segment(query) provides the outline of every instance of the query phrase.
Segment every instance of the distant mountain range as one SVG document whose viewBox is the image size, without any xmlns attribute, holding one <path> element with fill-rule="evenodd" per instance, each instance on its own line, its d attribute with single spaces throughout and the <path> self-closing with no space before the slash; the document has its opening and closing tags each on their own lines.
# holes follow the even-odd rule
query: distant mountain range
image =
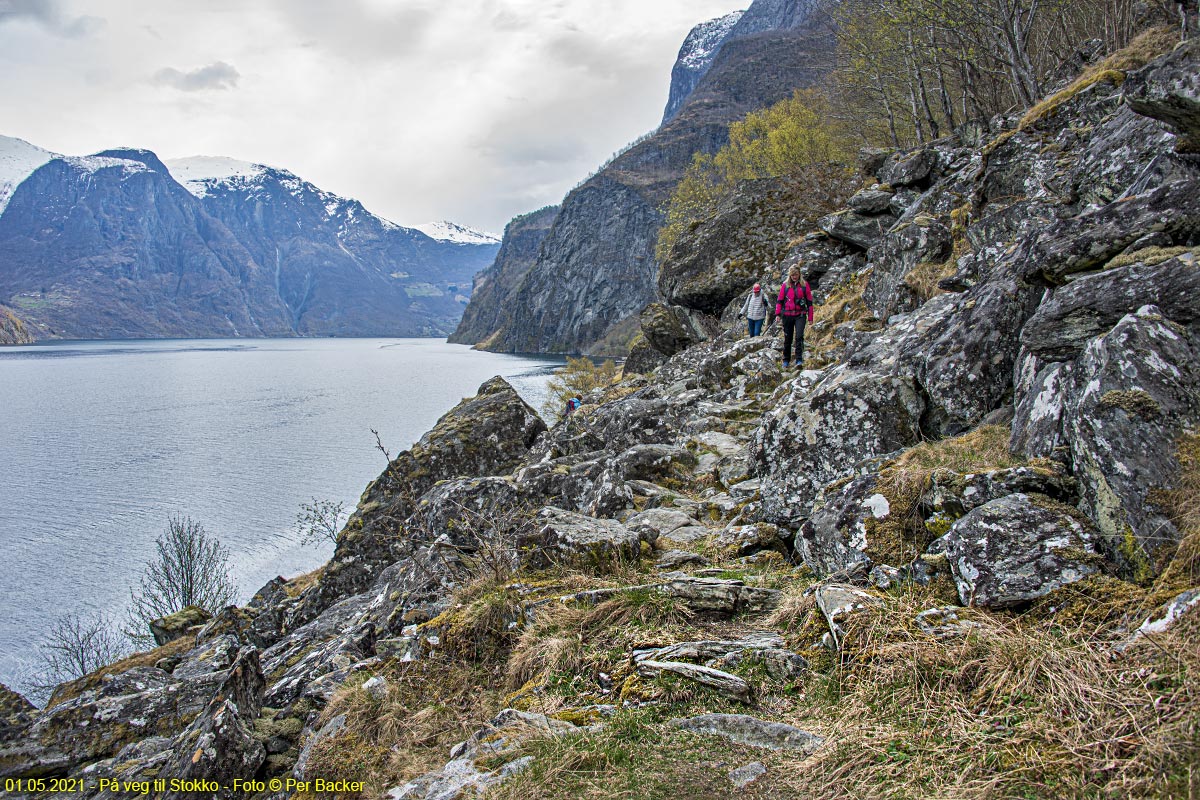
<svg viewBox="0 0 1200 800">
<path fill-rule="evenodd" d="M 443 336 L 453 330 L 470 295 L 475 274 L 491 263 L 500 246 L 497 238 L 446 221 L 409 229 L 367 212 L 360 202 L 324 191 L 287 170 L 220 157 L 197 157 L 164 162 L 148 150 L 116 149 L 81 158 L 57 155 L 18 139 L 0 136 L 0 312 L 18 319 L 35 338 L 130 338 L 236 336 Z"/>
</svg>

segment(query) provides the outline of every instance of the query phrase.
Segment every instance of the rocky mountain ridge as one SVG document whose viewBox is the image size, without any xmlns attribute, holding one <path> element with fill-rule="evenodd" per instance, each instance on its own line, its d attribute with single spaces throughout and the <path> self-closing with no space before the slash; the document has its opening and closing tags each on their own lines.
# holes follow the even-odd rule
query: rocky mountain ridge
<svg viewBox="0 0 1200 800">
<path fill-rule="evenodd" d="M 164 164 L 150 151 L 119 148 L 83 158 L 55 156 L 18 140 L 4 139 L 5 160 L 0 177 L 0 296 L 36 338 L 89 338 L 338 335 L 442 336 L 457 324 L 475 273 L 489 264 L 498 248 L 496 243 L 435 239 L 417 230 L 400 227 L 369 213 L 359 202 L 325 192 L 285 170 L 226 159 L 196 158 Z"/>
<path fill-rule="evenodd" d="M 755 0 L 719 43 L 702 79 L 682 101 L 680 109 L 651 136 L 633 146 L 566 196 L 523 280 L 501 296 L 489 295 L 483 300 L 491 309 L 472 313 L 472 318 L 495 318 L 491 331 L 461 331 L 455 338 L 498 352 L 563 353 L 624 353 L 641 309 L 658 298 L 654 247 L 663 216 L 662 206 L 696 152 L 713 153 L 726 141 L 728 126 L 749 112 L 789 96 L 796 88 L 812 85 L 832 67 L 832 33 L 810 2 L 794 0 Z"/>
<path fill-rule="evenodd" d="M 1196 115 L 1200 42 L 1188 43 L 1120 76 L 1092 69 L 1034 112 L 900 153 L 864 153 L 862 187 L 845 208 L 791 232 L 787 188 L 747 184 L 762 213 L 731 202 L 715 229 L 760 227 L 761 238 L 803 262 L 820 300 L 803 371 L 781 370 L 778 337 L 745 338 L 733 311 L 749 283 L 715 267 L 756 237 L 698 237 L 713 259 L 684 258 L 664 285 L 663 313 L 642 316 L 648 349 L 617 384 L 591 393 L 580 411 L 549 426 L 501 379 L 490 380 L 371 482 L 320 573 L 266 584 L 245 608 L 228 607 L 198 627 L 188 614 L 159 624 L 160 651 L 61 687 L 44 712 L 5 692 L 0 730 L 0 777 L 79 776 L 96 798 L 99 777 L 197 776 L 364 780 L 360 795 L 401 798 L 536 797 L 587 791 L 600 796 L 822 797 L 961 792 L 964 796 L 1184 796 L 1196 759 L 1196 636 L 1200 631 L 1200 530 L 1193 501 L 1200 482 L 1200 226 Z M 690 339 L 657 335 L 662 316 L 695 321 Z"/>
</svg>

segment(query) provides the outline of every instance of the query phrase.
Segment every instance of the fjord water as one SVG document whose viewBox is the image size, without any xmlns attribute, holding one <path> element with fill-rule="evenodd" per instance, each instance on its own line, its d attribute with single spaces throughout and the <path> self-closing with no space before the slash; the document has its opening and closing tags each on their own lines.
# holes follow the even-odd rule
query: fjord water
<svg viewBox="0 0 1200 800">
<path fill-rule="evenodd" d="M 370 430 L 374 427 L 393 456 L 416 441 L 440 416 L 494 375 L 504 375 L 530 404 L 540 408 L 555 360 L 482 353 L 434 339 L 301 339 L 72 342 L 0 349 L 0 453 L 4 467 L 0 487 L 0 682 L 17 683 L 51 620 L 66 612 L 122 615 L 129 596 L 171 515 L 191 516 L 228 547 L 242 602 L 274 575 L 294 576 L 320 566 L 332 554 L 332 545 L 302 547 L 292 531 L 299 506 L 315 498 L 343 501 L 350 511 L 365 487 L 387 464 Z"/>
</svg>

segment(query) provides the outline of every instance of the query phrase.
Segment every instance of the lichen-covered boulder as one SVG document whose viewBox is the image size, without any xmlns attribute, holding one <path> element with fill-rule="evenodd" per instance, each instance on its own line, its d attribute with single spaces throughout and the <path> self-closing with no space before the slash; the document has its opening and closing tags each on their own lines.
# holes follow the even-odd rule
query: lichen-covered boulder
<svg viewBox="0 0 1200 800">
<path fill-rule="evenodd" d="M 1021 270 L 1022 278 L 1054 286 L 1064 283 L 1074 274 L 1101 268 L 1138 240 L 1149 233 L 1160 232 L 1170 237 L 1173 244 L 1184 245 L 1200 230 L 1200 180 L 1191 179 L 1173 182 L 1124 200 L 1118 200 L 1091 212 L 1058 222 L 1039 233 Z"/>
<path fill-rule="evenodd" d="M 644 336 L 639 333 L 630 346 L 630 350 L 623 366 L 623 374 L 628 375 L 650 373 L 665 361 L 667 356 L 655 348 Z"/>
<path fill-rule="evenodd" d="M 1176 450 L 1183 427 L 1200 423 L 1200 341 L 1185 328 L 1163 317 L 1155 307 L 1148 306 L 1122 319 L 1106 336 L 1092 341 L 1076 362 L 1062 426 L 1082 492 L 1082 506 L 1099 527 L 1105 553 L 1119 565 L 1126 577 L 1146 581 L 1163 566 L 1181 537 L 1168 511 L 1155 500 L 1157 493 L 1175 486 L 1180 471 Z"/>
<path fill-rule="evenodd" d="M 715 332 L 715 325 L 703 322 L 699 316 L 681 307 L 652 303 L 643 310 L 640 317 L 641 335 L 654 349 L 665 355 L 670 356 L 706 339 Z"/>
<path fill-rule="evenodd" d="M 819 228 L 832 238 L 867 251 L 881 241 L 886 233 L 896 222 L 897 218 L 889 213 L 866 215 L 849 210 L 845 210 L 822 218 L 818 223 Z"/>
<path fill-rule="evenodd" d="M 222 641 L 209 642 L 186 655 L 172 675 L 156 667 L 135 667 L 119 672 L 98 675 L 76 684 L 72 697 L 58 692 L 48 708 L 36 714 L 28 726 L 0 735 L 0 778 L 63 774 L 82 765 L 116 755 L 125 745 L 151 736 L 173 736 L 186 729 L 222 687 L 231 687 L 252 706 L 251 695 L 261 697 L 261 675 L 237 669 L 238 643 L 232 636 Z"/>
<path fill-rule="evenodd" d="M 1130 74 L 1123 85 L 1125 99 L 1132 109 L 1141 114 L 1166 122 L 1179 134 L 1178 151 L 1192 153 L 1200 152 L 1200 79 L 1197 75 L 1196 65 L 1200 58 L 1200 40 L 1192 39 L 1138 71 Z"/>
<path fill-rule="evenodd" d="M 877 173 L 878 180 L 883 184 L 895 187 L 928 185 L 939 164 L 939 154 L 935 148 L 930 147 L 894 153 L 888 157 Z"/>
<path fill-rule="evenodd" d="M 1082 276 L 1063 287 L 1057 288 L 1038 308 L 1021 330 L 1021 344 L 1029 352 L 1045 360 L 1066 361 L 1077 357 L 1091 340 L 1109 332 L 1122 317 L 1148 304 L 1155 304 L 1167 318 L 1200 332 L 1200 247 L 1172 257 L 1162 257 L 1174 251 L 1160 248 L 1149 248 L 1120 257 L 1133 263 Z"/>
<path fill-rule="evenodd" d="M 401 525 L 415 509 L 419 498 L 439 481 L 462 477 L 504 475 L 518 465 L 547 425 L 504 379 L 496 377 L 483 384 L 475 397 L 463 401 L 445 415 L 410 449 L 398 454 L 380 476 L 370 484 L 338 539 L 336 550 L 314 590 L 307 594 L 296 614 L 299 621 L 308 621 L 338 600 L 357 593 L 368 587 L 381 570 L 404 554 L 407 540 Z"/>
<path fill-rule="evenodd" d="M 1068 398 L 1067 390 L 1072 384 L 1073 362 L 1046 362 L 1029 353 L 1021 358 L 1015 381 L 1014 392 L 1016 398 L 1009 449 L 1030 458 L 1048 458 L 1064 445 L 1062 423 Z"/>
<path fill-rule="evenodd" d="M 976 605 L 987 608 L 1009 608 L 1045 595 L 1057 588 L 1079 581 L 1099 572 L 1102 560 L 1095 550 L 1095 535 L 1088 521 L 1073 508 L 1036 495 L 1014 494 L 979 506 L 953 524 L 949 532 L 930 547 L 930 551 L 946 554 L 963 605 Z"/>
<path fill-rule="evenodd" d="M 193 633 L 211 620 L 212 615 L 204 609 L 193 605 L 167 616 L 153 620 L 148 624 L 156 644 L 160 646 L 183 636 L 189 632 Z"/>
<path fill-rule="evenodd" d="M 915 222 L 900 223 L 887 232 L 867 253 L 873 269 L 862 298 L 876 318 L 885 320 L 896 313 L 913 310 L 920 302 L 912 288 L 905 283 L 905 277 L 919 265 L 928 262 L 942 262 L 949 256 L 953 240 L 947 227 L 931 217 L 919 217 Z"/>
<path fill-rule="evenodd" d="M 877 475 L 871 474 L 854 478 L 825 500 L 804 523 L 797 534 L 795 546 L 804 563 L 821 579 L 833 574 L 853 575 L 869 571 L 872 561 L 865 553 L 868 547 L 867 522 L 887 518 L 891 511 L 888 499 L 876 491 Z"/>
<path fill-rule="evenodd" d="M 0 684 L 0 739 L 6 738 L 18 729 L 28 724 L 37 708 L 24 697 L 3 684 Z"/>
<path fill-rule="evenodd" d="M 636 560 L 639 556 L 642 537 L 614 520 L 597 519 L 548 506 L 539 513 L 536 532 L 522 539 L 521 550 L 528 564 L 536 568 L 554 565 L 569 565 L 603 570 Z"/>
<path fill-rule="evenodd" d="M 922 502 L 922 509 L 935 514 L 948 515 L 955 519 L 988 502 L 1015 494 L 1037 494 L 1046 496 L 1056 501 L 1072 505 L 1078 500 L 1079 490 L 1078 482 L 1066 473 L 1060 464 L 1049 462 L 1031 466 L 1023 466 L 964 474 L 941 468 L 931 473 Z"/>
<path fill-rule="evenodd" d="M 823 486 L 850 475 L 858 462 L 904 448 L 921 441 L 920 421 L 926 405 L 911 378 L 858 370 L 841 365 L 823 376 L 809 389 L 805 380 L 797 380 L 790 395 L 765 415 L 751 442 L 751 460 L 761 480 L 763 518 L 772 523 L 794 527 L 807 517 Z"/>
<path fill-rule="evenodd" d="M 266 758 L 265 746 L 252 734 L 253 723 L 261 711 L 263 680 L 256 649 L 247 648 L 239 653 L 222 682 L 206 705 L 187 727 L 169 740 L 150 739 L 125 748 L 110 762 L 98 764 L 89 770 L 89 784 L 101 777 L 119 777 L 122 782 L 144 782 L 156 778 L 173 779 L 184 783 L 180 787 L 171 782 L 154 796 L 168 800 L 194 797 L 201 791 L 194 787 L 200 782 L 210 782 L 217 787 L 205 796 L 227 800 L 244 795 L 244 791 L 234 791 L 234 779 L 247 780 L 255 774 Z M 128 793 L 109 789 L 95 795 L 95 800 L 114 800 Z"/>
<path fill-rule="evenodd" d="M 865 215 L 880 214 L 889 211 L 891 203 L 894 197 L 894 192 L 882 190 L 878 188 L 864 188 L 849 198 L 847 205 L 854 211 Z"/>
</svg>

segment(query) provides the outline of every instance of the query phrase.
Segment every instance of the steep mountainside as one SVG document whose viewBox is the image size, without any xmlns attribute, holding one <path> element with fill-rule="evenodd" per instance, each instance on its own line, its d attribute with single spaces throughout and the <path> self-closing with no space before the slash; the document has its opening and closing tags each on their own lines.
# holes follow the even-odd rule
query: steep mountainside
<svg viewBox="0 0 1200 800">
<path fill-rule="evenodd" d="M 654 245 L 662 218 L 661 206 L 696 152 L 713 152 L 726 141 L 728 125 L 750 111 L 772 103 L 819 79 L 829 69 L 834 44 L 828 27 L 805 3 L 757 0 L 728 34 L 702 81 L 688 97 L 680 112 L 650 137 L 628 150 L 566 197 L 534 263 L 523 282 L 501 300 L 508 313 L 499 328 L 480 338 L 487 349 L 502 352 L 586 352 L 614 330 L 624 327 L 646 305 L 657 298 Z"/>
<path fill-rule="evenodd" d="M 12 138 L 0 141 L 12 167 L 0 175 L 0 190 L 8 200 L 0 214 L 0 299 L 18 312 L 37 338 L 106 338 L 205 336 L 379 335 L 438 335 L 450 332 L 460 316 L 474 274 L 492 261 L 497 244 L 438 240 L 371 215 L 358 202 L 324 192 L 284 170 L 218 158 L 185 159 L 168 166 L 147 150 L 119 149 L 84 158 L 56 157 Z"/>
<path fill-rule="evenodd" d="M 448 340 L 453 343 L 472 344 L 482 341 L 495 331 L 508 325 L 506 308 L 503 301 L 520 283 L 536 260 L 541 245 L 559 209 L 556 205 L 514 218 L 506 227 L 501 247 L 492 266 L 477 275 L 469 304 L 458 327 Z"/>
<path fill-rule="evenodd" d="M 667 122 L 674 117 L 708 70 L 729 33 L 745 12 L 736 11 L 724 16 L 696 25 L 688 34 L 678 54 L 671 76 L 669 95 L 662 122 Z"/>
<path fill-rule="evenodd" d="M 802 369 L 782 368 L 779 335 L 749 336 L 728 318 L 646 371 L 586 394 L 582 408 L 549 426 L 499 377 L 459 404 L 367 487 L 325 567 L 305 577 L 270 580 L 244 608 L 182 611 L 155 624 L 159 648 L 58 687 L 45 711 L 0 686 L 0 778 L 86 777 L 80 797 L 108 800 L 97 780 L 175 778 L 341 781 L 347 798 L 598 798 L 1079 797 L 1188 798 L 1200 758 L 1200 511 L 1200 163 L 1191 147 L 1200 135 L 1200 65 L 1200 40 L 1151 61 L 1088 76 L 1025 115 L 866 163 L 863 190 L 835 213 L 786 239 L 821 293 Z M 759 222 L 744 205 L 790 203 L 770 181 L 748 185 L 711 225 L 746 235 L 696 239 L 705 247 L 742 247 Z M 673 307 L 710 317 L 726 281 L 696 293 L 706 261 L 685 258 L 665 289 Z"/>
</svg>

